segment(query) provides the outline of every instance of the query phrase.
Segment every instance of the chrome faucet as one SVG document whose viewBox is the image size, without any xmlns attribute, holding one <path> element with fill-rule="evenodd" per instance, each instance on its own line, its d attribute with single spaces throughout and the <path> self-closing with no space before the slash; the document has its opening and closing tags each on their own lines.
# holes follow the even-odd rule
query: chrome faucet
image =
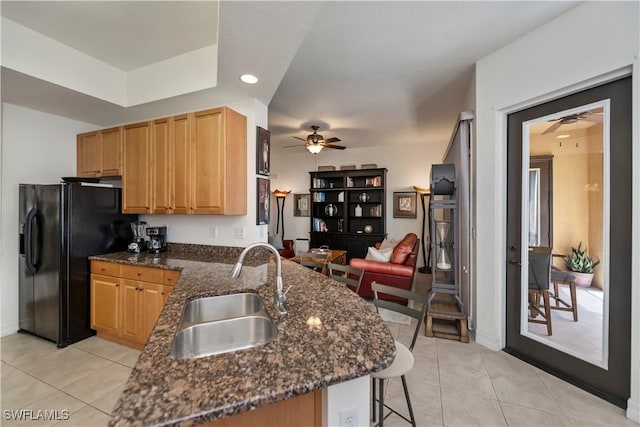
<svg viewBox="0 0 640 427">
<path fill-rule="evenodd" d="M 267 243 L 257 242 L 249 245 L 242 251 L 237 261 L 232 270 L 231 275 L 232 278 L 239 278 L 243 265 L 244 260 L 248 252 L 257 247 L 263 247 L 271 251 L 276 256 L 276 287 L 274 291 L 274 305 L 279 314 L 287 314 L 284 304 L 286 301 L 286 295 L 291 287 L 284 291 L 282 276 L 281 260 L 280 255 L 275 247 Z"/>
</svg>

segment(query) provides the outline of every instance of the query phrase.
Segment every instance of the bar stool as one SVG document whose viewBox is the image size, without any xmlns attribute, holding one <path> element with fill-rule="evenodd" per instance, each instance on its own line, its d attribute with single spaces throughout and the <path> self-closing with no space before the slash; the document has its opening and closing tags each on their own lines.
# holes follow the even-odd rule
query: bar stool
<svg viewBox="0 0 640 427">
<path fill-rule="evenodd" d="M 381 371 L 372 374 L 373 385 L 372 390 L 372 409 L 373 421 L 376 422 L 376 401 L 378 408 L 379 427 L 383 427 L 385 418 L 394 413 L 415 427 L 416 423 L 405 376 L 413 368 L 414 360 L 412 353 L 427 309 L 427 295 L 424 295 L 398 288 L 380 284 L 373 281 L 371 285 L 374 295 L 374 303 L 376 310 L 382 308 L 406 315 L 416 319 L 416 325 L 409 348 L 395 340 L 396 350 L 396 357 L 389 367 Z M 393 378 L 401 377 L 410 419 L 409 419 L 384 403 L 384 381 Z M 420 311 L 397 302 L 379 299 L 379 294 L 391 295 L 406 299 L 411 303 L 421 305 Z M 376 381 L 379 388 L 378 396 L 376 400 Z M 385 417 L 384 413 L 384 408 L 391 410 Z"/>
</svg>

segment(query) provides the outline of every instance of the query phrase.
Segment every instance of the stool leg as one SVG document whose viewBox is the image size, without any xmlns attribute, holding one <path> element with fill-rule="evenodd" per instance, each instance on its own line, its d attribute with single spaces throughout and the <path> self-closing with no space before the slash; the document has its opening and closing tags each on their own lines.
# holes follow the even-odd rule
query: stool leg
<svg viewBox="0 0 640 427">
<path fill-rule="evenodd" d="M 377 421 L 376 420 L 376 386 L 377 382 L 375 378 L 372 378 L 372 392 L 371 396 L 372 400 L 372 404 L 371 417 L 373 422 Z"/>
<path fill-rule="evenodd" d="M 407 386 L 406 379 L 404 375 L 402 375 L 401 378 L 405 395 L 408 408 L 412 426 L 416 427 L 416 424 L 414 415 L 411 402 L 410 397 Z"/>
<path fill-rule="evenodd" d="M 575 282 L 569 282 L 570 291 L 573 311 L 573 317 L 574 321 L 578 321 L 577 304 L 576 286 Z"/>
<path fill-rule="evenodd" d="M 383 427 L 384 421 L 384 381 L 383 379 L 379 379 L 379 400 L 378 404 L 379 414 L 379 422 L 378 426 Z"/>
<path fill-rule="evenodd" d="M 547 289 L 546 291 L 542 291 L 543 302 L 544 302 L 545 315 L 547 326 L 547 331 L 549 336 L 553 335 L 552 334 L 551 315 L 550 303 L 549 292 Z"/>
</svg>

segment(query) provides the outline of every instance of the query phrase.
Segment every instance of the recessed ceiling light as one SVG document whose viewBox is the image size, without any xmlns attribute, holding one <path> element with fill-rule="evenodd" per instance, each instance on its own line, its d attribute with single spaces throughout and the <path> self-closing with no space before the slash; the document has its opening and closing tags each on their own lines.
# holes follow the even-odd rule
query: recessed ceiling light
<svg viewBox="0 0 640 427">
<path fill-rule="evenodd" d="M 568 134 L 561 134 L 563 135 L 559 135 L 555 138 L 560 139 L 565 139 L 570 137 L 572 135 Z"/>
<path fill-rule="evenodd" d="M 240 76 L 240 80 L 245 83 L 248 84 L 255 84 L 258 82 L 258 78 L 255 76 L 251 74 L 244 74 Z"/>
</svg>

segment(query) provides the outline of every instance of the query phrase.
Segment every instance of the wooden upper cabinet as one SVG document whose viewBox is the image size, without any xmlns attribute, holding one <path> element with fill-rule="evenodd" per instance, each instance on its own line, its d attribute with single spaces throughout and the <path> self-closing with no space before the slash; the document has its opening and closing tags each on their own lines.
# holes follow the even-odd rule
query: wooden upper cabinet
<svg viewBox="0 0 640 427">
<path fill-rule="evenodd" d="M 172 167 L 173 183 L 173 213 L 180 214 L 190 213 L 191 185 L 190 167 L 191 163 L 191 116 L 187 114 L 173 117 L 170 122 L 170 139 L 173 145 Z"/>
<path fill-rule="evenodd" d="M 172 200 L 172 175 L 171 171 L 172 149 L 170 141 L 170 130 L 169 119 L 159 119 L 153 121 L 151 125 L 151 161 L 152 175 L 151 179 L 152 193 L 152 198 L 151 213 L 171 213 L 173 205 Z"/>
<path fill-rule="evenodd" d="M 122 127 L 101 130 L 102 142 L 102 172 L 101 176 L 118 176 L 122 175 Z"/>
<path fill-rule="evenodd" d="M 81 177 L 103 177 L 120 176 L 122 172 L 121 151 L 122 153 L 122 128 L 119 127 L 77 135 L 77 175 Z"/>
<path fill-rule="evenodd" d="M 123 134 L 123 170 L 122 209 L 123 213 L 149 213 L 151 210 L 151 188 L 150 184 L 151 174 L 151 131 L 149 122 L 146 122 L 124 126 Z"/>
<path fill-rule="evenodd" d="M 246 117 L 226 107 L 197 112 L 78 135 L 77 142 L 78 175 L 83 177 L 122 176 L 122 213 L 247 215 L 247 127 Z"/>
<path fill-rule="evenodd" d="M 209 214 L 242 215 L 246 213 L 246 117 L 226 107 L 214 109 L 193 113 L 191 138 L 192 144 L 192 167 L 191 212 L 197 214 Z"/>
</svg>

